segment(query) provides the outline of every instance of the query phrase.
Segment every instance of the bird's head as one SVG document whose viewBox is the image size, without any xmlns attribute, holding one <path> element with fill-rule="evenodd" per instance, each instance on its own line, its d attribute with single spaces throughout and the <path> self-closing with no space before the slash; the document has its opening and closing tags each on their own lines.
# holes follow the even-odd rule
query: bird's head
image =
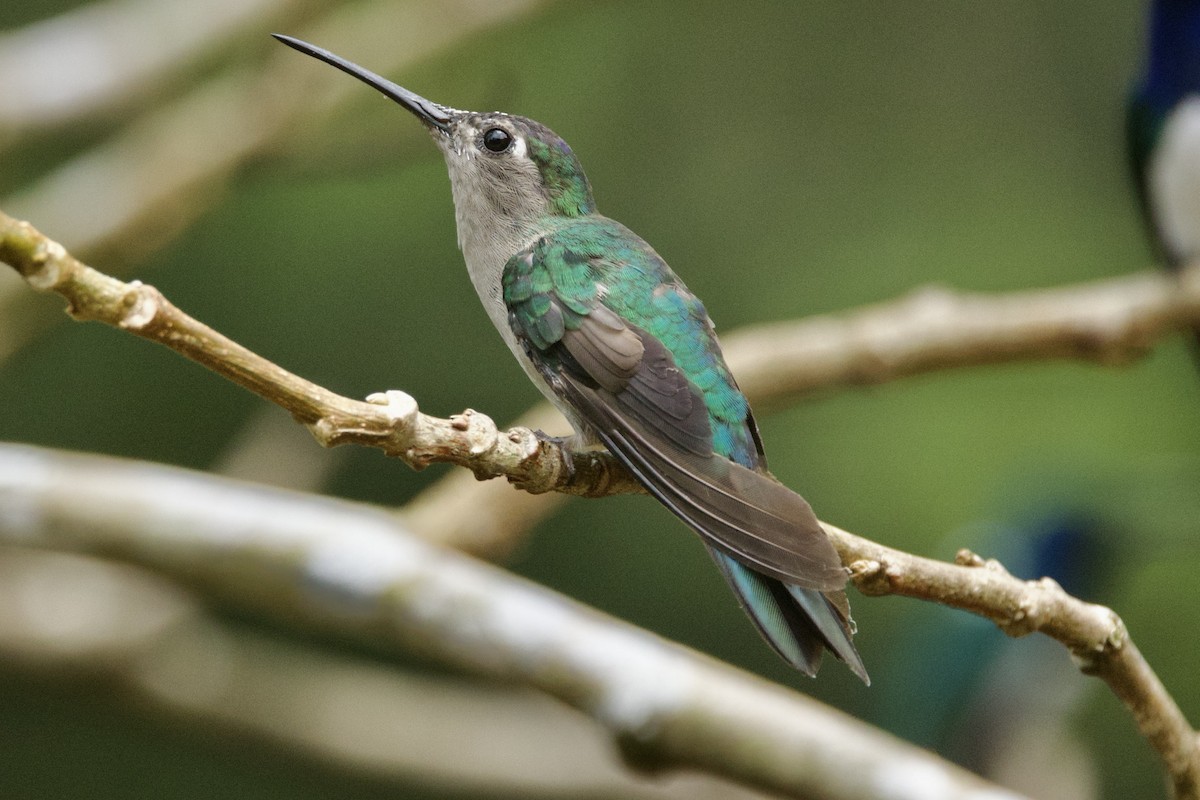
<svg viewBox="0 0 1200 800">
<path fill-rule="evenodd" d="M 522 226 L 546 217 L 579 217 L 595 211 L 590 185 L 579 162 L 566 142 L 545 126 L 528 118 L 497 112 L 480 113 L 454 109 L 426 99 L 326 50 L 294 38 L 276 34 L 276 38 L 297 50 L 329 64 L 365 82 L 413 113 L 425 126 L 445 156 L 460 217 L 464 208 L 504 225 Z"/>
</svg>

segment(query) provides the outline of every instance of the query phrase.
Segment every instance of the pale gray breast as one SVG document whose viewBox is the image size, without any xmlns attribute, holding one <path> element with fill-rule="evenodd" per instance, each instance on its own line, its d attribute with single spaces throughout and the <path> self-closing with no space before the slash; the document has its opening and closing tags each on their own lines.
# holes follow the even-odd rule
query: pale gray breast
<svg viewBox="0 0 1200 800">
<path fill-rule="evenodd" d="M 487 207 L 481 207 L 482 197 L 471 185 L 455 184 L 455 200 L 459 242 L 471 281 L 488 316 L 531 381 L 548 400 L 560 410 L 587 443 L 591 438 L 573 410 L 556 395 L 538 372 L 520 344 L 508 320 L 508 313 L 502 295 L 501 281 L 504 267 L 512 256 L 530 246 L 547 231 L 536 228 L 532 222 L 521 226 L 487 215 Z"/>
</svg>

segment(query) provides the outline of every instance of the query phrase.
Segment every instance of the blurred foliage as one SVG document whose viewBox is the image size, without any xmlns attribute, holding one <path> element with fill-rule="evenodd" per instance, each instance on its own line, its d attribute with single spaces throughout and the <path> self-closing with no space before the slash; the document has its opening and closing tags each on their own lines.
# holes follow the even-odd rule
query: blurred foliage
<svg viewBox="0 0 1200 800">
<path fill-rule="evenodd" d="M 844 309 L 889 298 L 931 281 L 978 290 L 1015 290 L 1112 276 L 1151 264 L 1125 171 L 1120 115 L 1142 42 L 1141 3 L 1113 0 L 1090 4 L 918 2 L 876 3 L 711 3 L 562 3 L 517 24 L 487 32 L 395 79 L 434 100 L 465 107 L 503 107 L 548 123 L 571 143 L 589 172 L 601 210 L 646 236 L 703 299 L 721 329 Z M 1122 540 L 1120 569 L 1092 598 L 1121 612 L 1139 645 L 1193 721 L 1200 720 L 1199 637 L 1180 634 L 1200 615 L 1200 598 L 1191 581 L 1200 513 L 1200 385 L 1183 343 L 1172 341 L 1127 370 L 1057 363 L 967 370 L 813 398 L 760 417 L 773 470 L 830 521 L 902 549 L 947 559 L 961 543 L 951 534 L 984 520 L 1019 521 L 1055 507 L 1084 508 Z M 350 396 L 403 387 L 430 413 L 445 415 L 471 405 L 504 422 L 538 399 L 479 309 L 457 251 L 449 189 L 439 157 L 409 116 L 365 88 L 343 114 L 301 132 L 239 175 L 221 204 L 137 271 L 188 312 L 293 371 Z M 788 671 L 758 639 L 699 546 L 670 516 L 643 497 L 576 503 L 543 525 L 510 566 L 565 593 L 898 730 L 907 725 L 886 715 L 900 661 L 918 663 L 903 679 L 936 686 L 947 662 L 914 658 L 914 627 L 937 610 L 906 600 L 853 597 L 861 650 L 876 683 L 868 690 L 834 662 L 812 683 Z M 160 348 L 99 326 L 63 323 L 0 367 L 0 437 L 209 468 L 262 403 Z M 205 736 L 148 733 L 153 724 L 99 700 L 6 682 L 0 692 L 6 774 L 29 781 L 27 792 L 0 785 L 3 797 L 131 796 L 178 797 L 375 797 L 370 787 L 300 788 L 290 758 L 267 751 L 252 760 Z M 1162 789 L 1154 758 L 1114 699 L 1096 685 L 1078 716 L 1110 797 L 1156 796 Z M 439 467 L 417 475 L 366 450 L 343 453 L 327 490 L 347 497 L 398 505 L 443 473 Z M 30 160 L 62 155 L 61 139 L 22 148 Z M 61 9 L 66 3 L 25 0 L 22 20 Z"/>
</svg>

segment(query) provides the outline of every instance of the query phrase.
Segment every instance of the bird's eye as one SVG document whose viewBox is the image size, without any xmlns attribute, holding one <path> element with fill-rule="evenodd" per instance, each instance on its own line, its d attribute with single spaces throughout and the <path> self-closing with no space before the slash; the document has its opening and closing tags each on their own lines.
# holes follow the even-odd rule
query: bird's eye
<svg viewBox="0 0 1200 800">
<path fill-rule="evenodd" d="M 496 153 L 501 153 L 508 149 L 512 144 L 513 138 L 511 134 L 502 128 L 494 127 L 489 129 L 484 133 L 482 141 L 484 146 L 490 151 Z"/>
</svg>

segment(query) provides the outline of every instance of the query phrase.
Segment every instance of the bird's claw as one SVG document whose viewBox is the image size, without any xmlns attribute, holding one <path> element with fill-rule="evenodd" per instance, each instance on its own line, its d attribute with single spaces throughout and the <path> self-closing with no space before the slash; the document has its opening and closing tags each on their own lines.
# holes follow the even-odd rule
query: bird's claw
<svg viewBox="0 0 1200 800">
<path fill-rule="evenodd" d="M 560 452 L 565 478 L 564 482 L 569 483 L 574 479 L 576 472 L 574 460 L 575 453 L 581 449 L 579 439 L 577 435 L 557 436 L 550 435 L 539 429 L 533 432 L 539 441 L 556 446 Z"/>
</svg>

